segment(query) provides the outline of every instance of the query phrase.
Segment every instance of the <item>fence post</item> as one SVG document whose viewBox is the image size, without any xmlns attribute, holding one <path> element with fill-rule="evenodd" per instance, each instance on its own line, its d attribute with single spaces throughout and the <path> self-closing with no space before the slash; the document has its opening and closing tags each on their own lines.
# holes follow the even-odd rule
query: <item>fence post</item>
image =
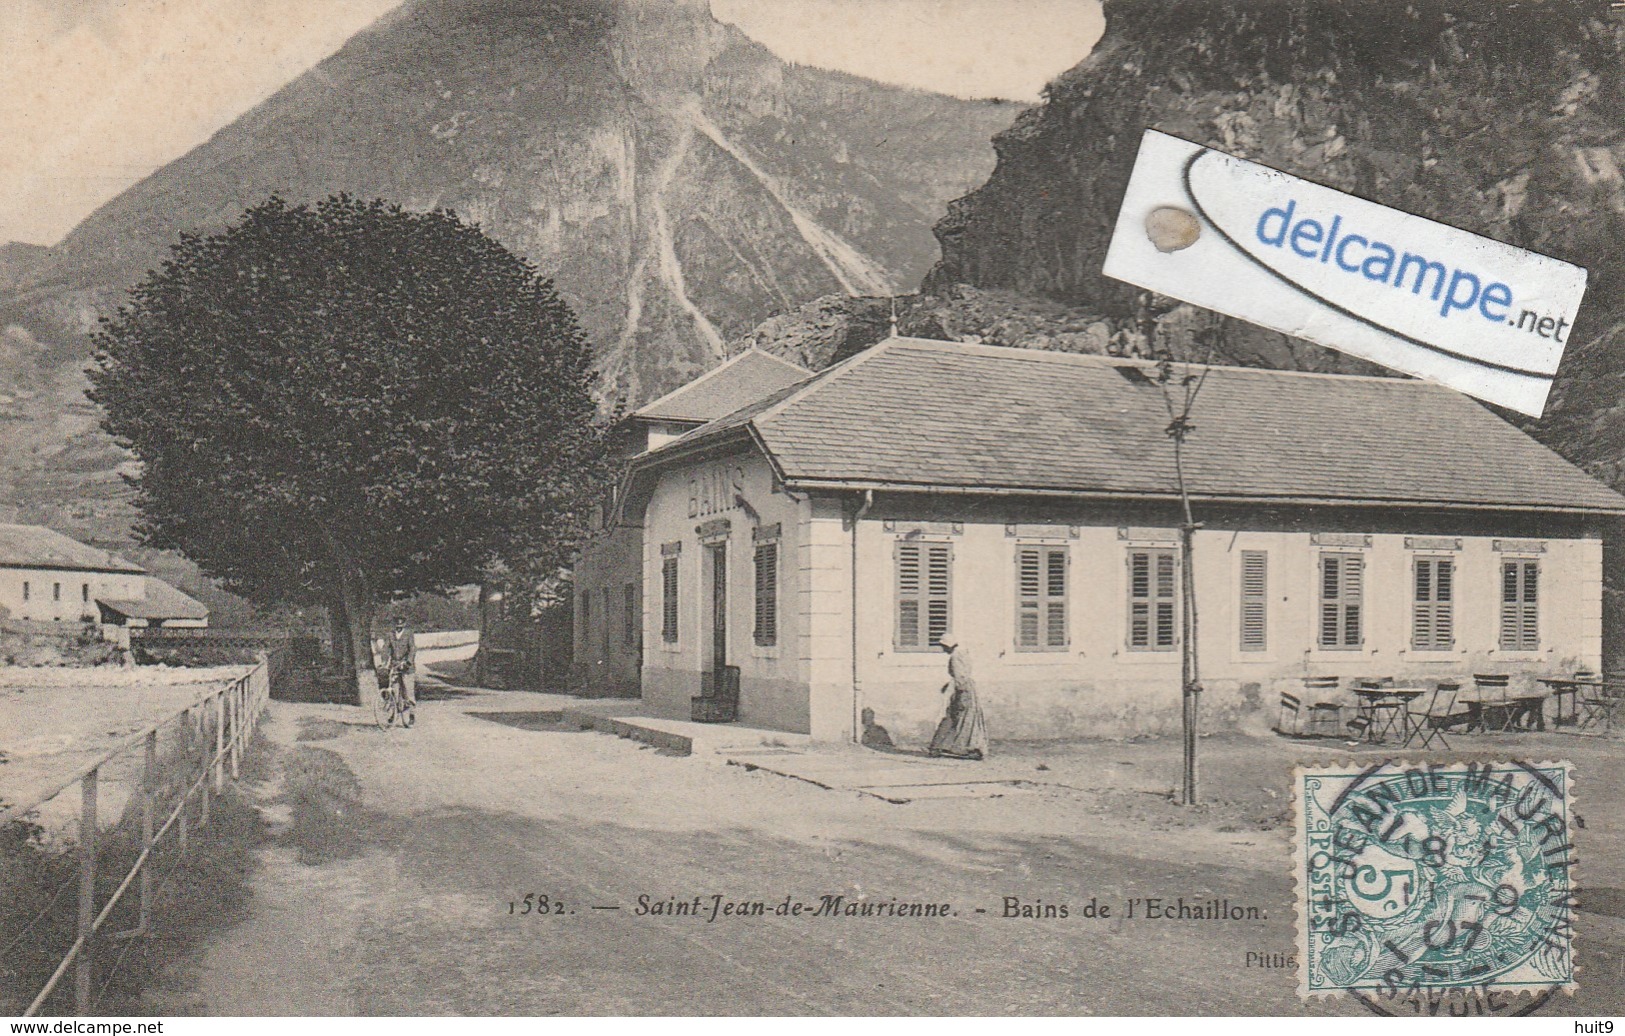
<svg viewBox="0 0 1625 1036">
<path fill-rule="evenodd" d="M 217 793 L 223 789 L 224 775 L 223 756 L 225 744 L 226 703 L 224 690 L 215 696 L 216 709 L 215 754 L 213 762 L 214 768 L 214 786 Z"/>
<path fill-rule="evenodd" d="M 147 735 L 145 750 L 142 810 L 142 850 L 149 855 L 140 873 L 140 895 L 138 932 L 144 935 L 148 932 L 151 911 L 152 865 L 151 851 L 153 844 L 154 821 L 157 777 L 157 732 L 156 728 Z"/>
<path fill-rule="evenodd" d="M 97 791 L 99 766 L 91 769 L 81 781 L 82 793 L 82 807 L 79 836 L 80 846 L 80 879 L 77 929 L 81 947 L 77 958 L 75 1008 L 77 1014 L 88 1014 L 91 994 L 93 957 L 92 948 L 92 927 L 95 914 L 94 905 L 97 845 Z"/>
<path fill-rule="evenodd" d="M 231 727 L 230 754 L 231 774 L 233 781 L 239 777 L 239 767 L 242 727 L 243 704 L 241 698 L 242 681 L 240 681 L 229 690 L 230 699 Z"/>
</svg>

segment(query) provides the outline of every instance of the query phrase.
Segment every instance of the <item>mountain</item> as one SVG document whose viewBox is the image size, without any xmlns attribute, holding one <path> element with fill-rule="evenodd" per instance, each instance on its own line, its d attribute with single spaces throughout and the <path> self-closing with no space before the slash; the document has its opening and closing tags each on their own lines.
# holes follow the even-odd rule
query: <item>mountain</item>
<svg viewBox="0 0 1625 1036">
<path fill-rule="evenodd" d="M 1532 429 L 1571 458 L 1623 486 L 1620 458 L 1625 455 L 1625 368 L 1617 357 L 1625 311 L 1625 123 L 1625 19 L 1582 0 L 1435 0 L 1374 4 L 1326 0 L 1105 0 L 1106 32 L 1089 57 L 1048 85 L 1046 99 L 997 137 L 998 167 L 985 185 L 954 203 L 936 229 L 944 257 L 926 280 L 926 291 L 942 295 L 956 284 L 1036 296 L 1133 325 L 1138 289 L 1102 276 L 1101 264 L 1142 133 L 1149 126 L 1354 194 L 1590 268 L 1590 286 L 1546 418 Z M 1214 318 L 1209 336 L 1221 359 L 1338 371 L 1372 370 L 1367 364 L 1233 320 Z"/>
<path fill-rule="evenodd" d="M 0 403 L 0 420 L 15 431 L 0 448 L 0 474 L 16 502 L 39 507 L 81 494 L 112 499 L 120 492 L 112 470 L 122 459 L 74 396 L 88 348 L 83 337 L 184 231 L 214 231 L 271 193 L 299 202 L 341 192 L 455 210 L 552 275 L 599 347 L 607 396 L 637 403 L 659 395 L 716 362 L 726 343 L 772 315 L 828 293 L 877 294 L 912 290 L 938 256 L 930 227 L 951 200 L 985 180 L 993 165 L 989 138 L 1021 110 L 1007 103 L 953 99 L 784 62 L 730 26 L 714 21 L 704 0 L 413 0 L 350 40 L 343 48 L 208 140 L 103 206 L 46 253 L 13 263 L 0 255 L 0 326 L 24 344 L 0 357 L 0 374 L 39 383 L 33 398 Z"/>
</svg>

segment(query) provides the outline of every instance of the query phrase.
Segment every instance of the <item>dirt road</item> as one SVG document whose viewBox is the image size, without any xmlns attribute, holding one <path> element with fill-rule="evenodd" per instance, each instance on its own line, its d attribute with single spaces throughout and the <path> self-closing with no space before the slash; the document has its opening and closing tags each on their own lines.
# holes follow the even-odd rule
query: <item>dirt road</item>
<svg viewBox="0 0 1625 1036">
<path fill-rule="evenodd" d="M 1082 783 L 1063 758 L 1044 772 L 1068 778 L 1002 798 L 924 800 L 897 805 L 704 759 L 678 757 L 598 733 L 523 728 L 478 714 L 534 708 L 523 694 L 442 694 L 422 705 L 416 730 L 384 734 L 346 707 L 274 703 L 265 730 L 275 747 L 271 778 L 256 788 L 277 835 L 262 854 L 247 921 L 222 933 L 151 996 L 155 1014 L 1314 1014 L 1362 1012 L 1351 1001 L 1299 1002 L 1292 968 L 1259 966 L 1293 950 L 1293 921 L 1285 829 L 1245 803 L 1188 822 L 1153 797 Z M 1619 1013 L 1625 923 L 1600 915 L 1581 927 L 1582 995 L 1559 1012 Z M 1145 898 L 1257 908 L 1254 920 L 1146 920 Z M 1120 744 L 1080 751 L 1076 757 L 1132 769 L 1145 750 Z M 1039 909 L 1066 904 L 1068 917 L 1006 918 L 1006 896 Z M 817 913 L 826 896 L 883 907 L 869 916 Z M 716 894 L 726 903 L 763 903 L 765 916 L 711 916 Z M 949 904 L 945 917 L 889 916 L 893 904 Z M 640 913 L 640 896 L 650 906 L 700 903 L 697 914 Z M 785 901 L 806 906 L 798 917 L 774 913 Z M 1129 899 L 1141 900 L 1136 918 L 1124 916 Z"/>
</svg>

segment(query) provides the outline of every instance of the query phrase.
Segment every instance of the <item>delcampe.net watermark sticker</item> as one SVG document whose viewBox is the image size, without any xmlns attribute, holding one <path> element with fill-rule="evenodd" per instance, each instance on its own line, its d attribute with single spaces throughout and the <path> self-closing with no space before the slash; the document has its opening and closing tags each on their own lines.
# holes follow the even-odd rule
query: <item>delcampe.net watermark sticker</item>
<svg viewBox="0 0 1625 1036">
<path fill-rule="evenodd" d="M 1295 778 L 1299 992 L 1309 997 L 1352 993 L 1383 1013 L 1432 1013 L 1425 1008 L 1447 997 L 1514 1001 L 1575 989 L 1573 937 L 1576 897 L 1570 766 L 1567 762 L 1384 762 L 1361 766 L 1349 764 L 1297 768 Z"/>
<path fill-rule="evenodd" d="M 1140 148 L 1104 265 L 1105 275 L 1453 387 L 1465 393 L 1530 415 L 1540 416 L 1585 291 L 1587 272 L 1579 267 L 1368 201 L 1150 129 Z"/>
</svg>

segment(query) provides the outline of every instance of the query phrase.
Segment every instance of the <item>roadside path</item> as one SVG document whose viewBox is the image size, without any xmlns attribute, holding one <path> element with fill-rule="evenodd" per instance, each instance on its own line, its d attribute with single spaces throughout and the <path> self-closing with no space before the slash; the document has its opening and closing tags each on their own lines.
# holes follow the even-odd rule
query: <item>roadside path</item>
<svg viewBox="0 0 1625 1036">
<path fill-rule="evenodd" d="M 271 777 L 256 788 L 275 833 L 259 862 L 248 920 L 218 936 L 153 999 L 156 1013 L 297 1014 L 1031 1014 L 1350 1013 L 1349 1002 L 1299 1003 L 1292 970 L 1247 967 L 1245 954 L 1291 951 L 1292 923 L 1284 834 L 1253 831 L 1253 845 L 1190 831 L 1126 833 L 1085 792 L 1037 792 L 1005 799 L 884 802 L 697 757 L 679 758 L 602 734 L 516 727 L 478 714 L 534 708 L 532 695 L 428 689 L 413 731 L 381 733 L 351 707 L 275 703 L 264 729 L 276 753 Z M 764 903 L 842 901 L 952 903 L 953 915 L 935 918 L 639 916 L 637 904 L 701 901 L 706 914 L 712 895 Z M 1133 895 L 1258 905 L 1264 917 L 1246 922 L 1127 921 L 1119 905 Z M 1069 905 L 1068 919 L 1005 919 L 1005 895 L 1029 905 Z M 528 893 L 562 905 L 563 913 L 509 913 Z M 1617 985 L 1571 1008 L 1617 1013 Z M 1080 917 L 1089 900 L 1115 905 L 1112 919 Z"/>
</svg>

